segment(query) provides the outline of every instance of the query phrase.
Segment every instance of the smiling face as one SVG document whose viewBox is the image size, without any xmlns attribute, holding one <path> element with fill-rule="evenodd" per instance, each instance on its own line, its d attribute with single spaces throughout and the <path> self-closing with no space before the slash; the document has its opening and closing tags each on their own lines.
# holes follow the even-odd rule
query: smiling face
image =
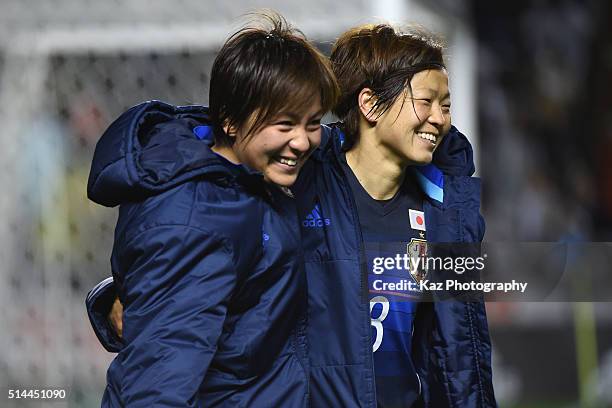
<svg viewBox="0 0 612 408">
<path fill-rule="evenodd" d="M 408 89 L 396 99 L 388 110 L 376 119 L 375 132 L 379 144 L 387 150 L 388 156 L 405 165 L 421 165 L 431 163 L 433 156 L 433 152 L 451 128 L 450 99 L 447 73 L 443 70 L 432 69 L 419 72 L 414 75 L 410 83 L 412 90 L 412 95 Z"/>
<path fill-rule="evenodd" d="M 316 98 L 315 102 L 302 112 L 283 112 L 273 117 L 271 121 L 265 124 L 251 135 L 245 138 L 245 130 L 239 130 L 232 135 L 236 138 L 232 146 L 230 155 L 224 154 L 230 160 L 247 166 L 262 173 L 266 181 L 280 186 L 289 187 L 296 181 L 299 171 L 311 153 L 319 146 L 321 139 L 321 131 L 320 122 L 323 115 L 320 100 Z"/>
</svg>

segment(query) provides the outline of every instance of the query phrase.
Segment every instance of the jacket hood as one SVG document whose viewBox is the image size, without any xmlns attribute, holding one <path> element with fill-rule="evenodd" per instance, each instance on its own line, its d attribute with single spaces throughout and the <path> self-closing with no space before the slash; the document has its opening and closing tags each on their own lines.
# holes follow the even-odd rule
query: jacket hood
<svg viewBox="0 0 612 408">
<path fill-rule="evenodd" d="M 88 197 L 94 202 L 107 206 L 115 206 L 125 202 L 138 200 L 150 195 L 157 194 L 197 176 L 224 177 L 235 175 L 242 166 L 231 165 L 212 151 L 212 129 L 210 125 L 206 108 L 201 106 L 174 106 L 158 101 L 149 101 L 133 107 L 123 114 L 109 126 L 96 145 L 88 182 Z"/>
</svg>

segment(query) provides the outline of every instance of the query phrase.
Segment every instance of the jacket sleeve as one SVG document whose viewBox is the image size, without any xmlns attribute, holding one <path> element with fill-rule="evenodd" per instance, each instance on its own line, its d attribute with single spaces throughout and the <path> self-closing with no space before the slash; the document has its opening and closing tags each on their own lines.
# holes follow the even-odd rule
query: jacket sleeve
<svg viewBox="0 0 612 408">
<path fill-rule="evenodd" d="M 118 265 L 123 272 L 120 292 L 124 310 L 124 327 L 123 331 L 125 346 L 121 351 L 109 371 L 123 405 L 133 407 L 167 406 L 196 407 L 202 406 L 197 394 L 217 349 L 217 343 L 226 316 L 229 299 L 235 287 L 236 275 L 233 256 L 234 252 L 230 242 L 217 234 L 186 226 L 171 225 L 153 227 L 133 237 L 116 251 Z"/>
<path fill-rule="evenodd" d="M 117 335 L 114 329 L 111 325 L 108 319 L 108 315 L 117 296 L 116 286 L 112 277 L 109 277 L 96 285 L 88 294 L 86 300 L 86 307 L 89 319 L 93 329 L 98 339 L 104 348 L 110 352 L 119 352 L 123 346 L 123 341 Z"/>
</svg>

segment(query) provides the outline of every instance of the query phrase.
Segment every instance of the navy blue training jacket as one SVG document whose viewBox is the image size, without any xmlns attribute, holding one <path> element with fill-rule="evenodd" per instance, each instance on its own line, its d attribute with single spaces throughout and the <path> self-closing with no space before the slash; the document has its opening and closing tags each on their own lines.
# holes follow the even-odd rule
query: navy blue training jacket
<svg viewBox="0 0 612 408">
<path fill-rule="evenodd" d="M 354 200 L 339 160 L 342 135 L 338 128 L 324 127 L 324 142 L 302 170 L 295 189 L 302 230 L 305 266 L 308 283 L 308 333 L 310 372 L 310 407 L 376 407 L 365 254 Z M 416 320 L 413 358 L 422 384 L 418 406 L 435 407 L 496 407 L 492 385 L 491 362 L 491 348 L 483 302 L 448 301 L 420 304 Z M 424 204 L 428 242 L 480 242 L 484 233 L 484 222 L 479 212 L 480 198 L 480 181 L 472 176 L 474 169 L 471 145 L 454 127 L 433 155 L 435 165 L 414 169 L 428 198 Z M 101 341 L 109 351 L 117 351 L 120 346 L 109 329 L 106 319 L 114 294 L 113 282 L 105 281 L 91 291 L 87 303 L 89 315 L 93 326 Z M 311 216 L 316 206 L 318 219 Z"/>
<path fill-rule="evenodd" d="M 309 297 L 308 329 L 311 405 L 317 407 L 376 407 L 376 403 L 367 280 L 367 263 L 355 202 L 340 161 L 343 135 L 339 127 L 326 128 L 327 140 L 304 167 L 294 189 L 296 193 L 302 226 L 305 265 Z M 491 368 L 491 347 L 484 302 L 480 301 L 468 302 L 447 300 L 420 303 L 415 323 L 413 359 L 421 384 L 420 397 L 415 406 L 438 408 L 447 407 L 495 407 Z M 428 242 L 441 243 L 481 242 L 484 234 L 484 221 L 480 213 L 480 180 L 471 176 L 474 171 L 472 148 L 467 138 L 453 127 L 434 154 L 434 165 L 413 168 L 427 197 L 424 203 Z M 313 228 L 308 222 L 308 215 L 316 205 L 322 222 Z"/>
<path fill-rule="evenodd" d="M 120 350 L 108 370 L 107 385 L 102 404 L 106 407 L 211 407 L 307 406 L 308 400 L 308 366 L 305 338 L 306 289 L 295 200 L 265 183 L 260 175 L 242 166 L 234 165 L 210 151 L 209 143 L 195 136 L 194 127 L 206 133 L 207 117 L 205 107 L 176 107 L 155 101 L 136 106 L 125 113 L 111 125 L 97 144 L 88 184 L 88 195 L 93 201 L 108 206 L 120 206 L 111 261 L 114 281 L 124 309 L 123 341 L 116 338 L 107 328 L 97 333 L 101 340 L 110 340 L 109 349 Z M 88 305 L 100 294 L 94 290 L 88 296 Z"/>
</svg>

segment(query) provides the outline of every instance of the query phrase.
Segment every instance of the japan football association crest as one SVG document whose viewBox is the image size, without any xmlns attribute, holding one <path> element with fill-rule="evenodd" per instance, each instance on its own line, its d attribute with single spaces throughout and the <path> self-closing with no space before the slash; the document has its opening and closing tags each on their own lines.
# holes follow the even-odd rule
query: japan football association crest
<svg viewBox="0 0 612 408">
<path fill-rule="evenodd" d="M 410 272 L 413 279 L 418 283 L 425 279 L 427 272 L 427 243 L 424 239 L 412 238 L 410 242 L 407 245 L 407 249 L 410 265 Z"/>
</svg>

